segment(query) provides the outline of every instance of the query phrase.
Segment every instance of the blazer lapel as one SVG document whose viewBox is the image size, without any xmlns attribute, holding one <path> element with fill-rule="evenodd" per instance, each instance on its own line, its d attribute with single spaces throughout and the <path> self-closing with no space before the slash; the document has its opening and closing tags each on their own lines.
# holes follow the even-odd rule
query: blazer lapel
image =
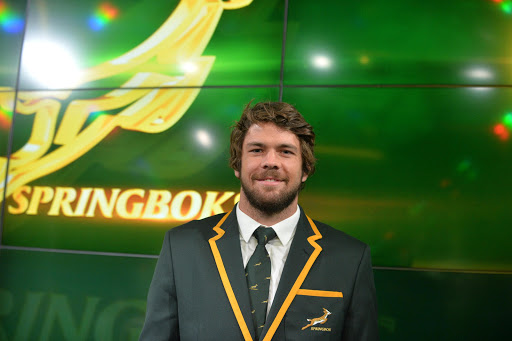
<svg viewBox="0 0 512 341">
<path fill-rule="evenodd" d="M 286 312 L 305 279 L 311 267 L 320 253 L 322 249 L 315 241 L 322 237 L 311 219 L 305 215 L 301 208 L 301 214 L 292 243 L 270 311 L 267 317 L 267 322 L 263 334 L 264 335 L 263 341 L 270 341 L 274 335 Z M 284 337 L 276 339 L 284 339 Z"/>
<path fill-rule="evenodd" d="M 232 210 L 225 215 L 217 225 L 213 228 L 214 236 L 209 241 L 222 282 L 232 308 L 245 340 L 251 341 L 255 338 L 253 324 L 250 309 L 250 302 L 245 275 L 241 251 L 238 223 L 236 217 L 236 211 Z"/>
</svg>

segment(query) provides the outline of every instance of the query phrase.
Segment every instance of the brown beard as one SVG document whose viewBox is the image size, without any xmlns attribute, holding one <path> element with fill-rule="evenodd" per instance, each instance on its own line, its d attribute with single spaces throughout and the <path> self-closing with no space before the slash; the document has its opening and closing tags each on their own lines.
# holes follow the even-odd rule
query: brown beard
<svg viewBox="0 0 512 341">
<path fill-rule="evenodd" d="M 284 193 L 279 197 L 268 200 L 261 200 L 256 193 L 245 186 L 244 182 L 241 179 L 241 186 L 246 197 L 251 206 L 255 208 L 266 215 L 273 215 L 281 212 L 292 204 L 295 199 L 300 191 L 301 187 L 301 183 L 296 188 Z M 272 177 L 272 175 L 268 174 L 266 176 L 262 176 L 262 178 L 268 176 Z"/>
</svg>

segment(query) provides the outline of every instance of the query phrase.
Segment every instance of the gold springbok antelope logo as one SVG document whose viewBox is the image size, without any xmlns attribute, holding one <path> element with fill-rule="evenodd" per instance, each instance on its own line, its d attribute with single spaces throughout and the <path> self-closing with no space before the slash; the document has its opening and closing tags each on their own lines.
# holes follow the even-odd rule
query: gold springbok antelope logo
<svg viewBox="0 0 512 341">
<path fill-rule="evenodd" d="M 132 72 L 131 77 L 116 89 L 95 98 L 72 100 L 66 108 L 61 107 L 74 91 L 67 91 L 19 92 L 15 104 L 13 88 L 0 86 L 0 108 L 22 115 L 34 115 L 31 134 L 26 144 L 20 149 L 12 153 L 8 164 L 6 157 L 0 157 L 0 178 L 4 179 L 7 173 L 6 189 L 0 181 L 0 194 L 4 188 L 6 197 L 25 184 L 61 169 L 79 158 L 98 144 L 116 128 L 120 128 L 147 133 L 160 133 L 170 128 L 181 118 L 195 100 L 213 65 L 215 57 L 202 55 L 215 30 L 223 11 L 241 8 L 250 4 L 254 0 L 181 0 L 169 18 L 150 36 L 138 46 L 111 60 L 81 71 L 80 78 L 74 81 L 73 88 L 102 79 L 124 76 Z M 164 72 L 184 63 L 195 64 L 195 71 L 185 71 L 179 75 L 171 75 Z M 97 113 L 108 113 L 94 118 Z M 59 120 L 59 113 L 63 113 L 62 120 Z M 172 91 L 164 88 L 175 87 Z M 91 123 L 86 122 L 94 117 Z"/>
<path fill-rule="evenodd" d="M 320 316 L 321 317 L 311 319 L 307 319 L 310 323 L 303 327 L 302 330 L 304 330 L 308 328 L 309 327 L 319 324 L 324 324 L 327 320 L 327 316 L 331 314 L 327 309 L 323 308 L 324 315 Z"/>
</svg>

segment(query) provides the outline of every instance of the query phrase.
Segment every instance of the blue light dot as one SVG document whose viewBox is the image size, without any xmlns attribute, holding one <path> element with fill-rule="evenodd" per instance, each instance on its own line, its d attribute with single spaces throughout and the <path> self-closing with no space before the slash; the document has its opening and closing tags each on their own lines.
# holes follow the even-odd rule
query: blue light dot
<svg viewBox="0 0 512 341">
<path fill-rule="evenodd" d="M 91 17 L 90 17 L 88 21 L 89 25 L 90 28 L 95 31 L 99 31 L 105 27 L 105 22 L 103 21 L 99 18 L 95 16 Z"/>
<path fill-rule="evenodd" d="M 14 34 L 22 31 L 24 27 L 24 21 L 22 18 L 18 17 L 11 17 L 2 23 L 2 26 L 5 32 Z"/>
</svg>

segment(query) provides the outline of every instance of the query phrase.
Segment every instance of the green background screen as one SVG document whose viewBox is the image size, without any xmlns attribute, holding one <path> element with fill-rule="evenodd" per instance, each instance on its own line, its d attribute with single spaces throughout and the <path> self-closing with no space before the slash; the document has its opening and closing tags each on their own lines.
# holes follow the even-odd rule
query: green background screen
<svg viewBox="0 0 512 341">
<path fill-rule="evenodd" d="M 184 222 L 231 210 L 241 187 L 228 165 L 230 128 L 249 101 L 280 100 L 293 104 L 315 128 L 317 167 L 298 200 L 309 216 L 344 231 L 370 245 L 378 299 L 381 340 L 504 340 L 512 305 L 512 233 L 512 53 L 512 0 L 389 1 L 181 0 L 0 0 L 0 161 L 1 168 L 0 287 L 0 340 L 137 340 L 143 323 L 148 289 L 165 231 Z"/>
</svg>

